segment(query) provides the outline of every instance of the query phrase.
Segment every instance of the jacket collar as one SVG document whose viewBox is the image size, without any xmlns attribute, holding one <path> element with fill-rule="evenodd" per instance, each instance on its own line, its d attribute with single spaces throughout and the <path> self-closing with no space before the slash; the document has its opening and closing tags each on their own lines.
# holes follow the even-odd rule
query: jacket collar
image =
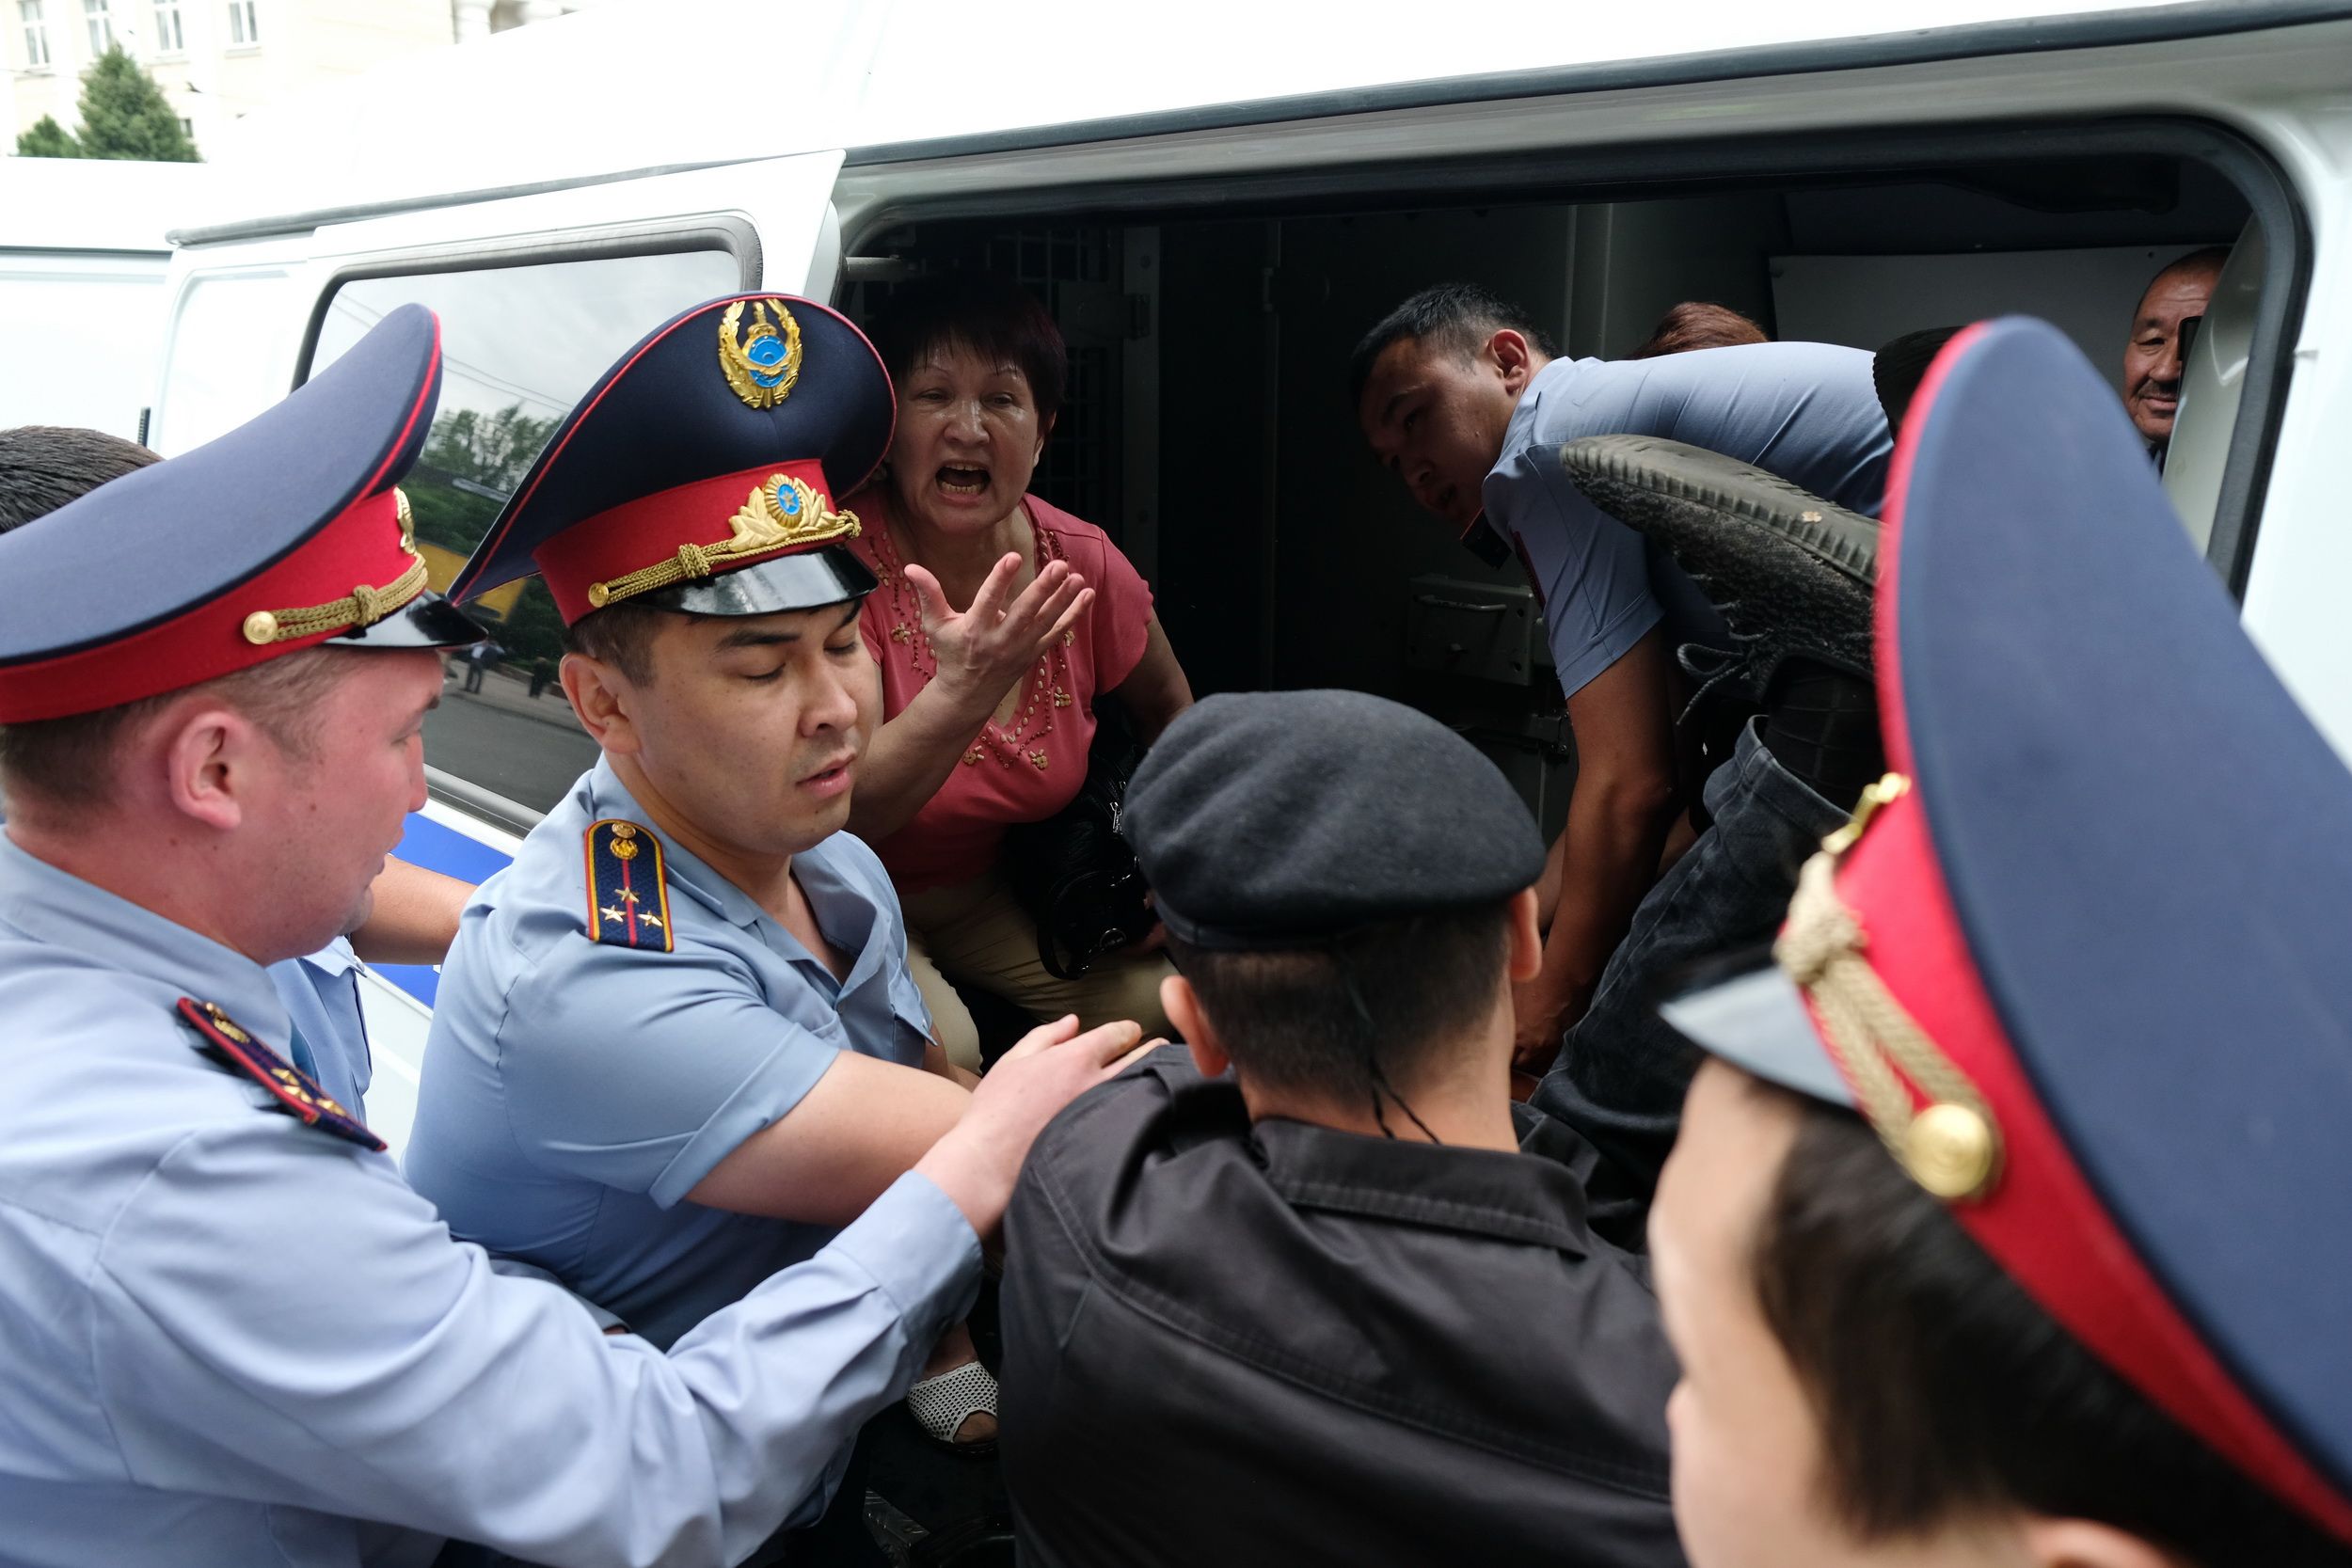
<svg viewBox="0 0 2352 1568">
<path fill-rule="evenodd" d="M 1488 1149 L 1454 1148 L 1354 1133 L 1293 1120 L 1268 1119 L 1255 1123 L 1249 1135 L 1271 1189 L 1295 1207 L 1406 1222 L 1556 1249 L 1572 1257 L 1585 1256 L 1591 1247 L 1581 1190 L 1569 1169 L 1539 1156 Z M 1203 1084 L 1202 1091 L 1232 1093 L 1238 1107 L 1239 1092 L 1228 1084 Z"/>
</svg>

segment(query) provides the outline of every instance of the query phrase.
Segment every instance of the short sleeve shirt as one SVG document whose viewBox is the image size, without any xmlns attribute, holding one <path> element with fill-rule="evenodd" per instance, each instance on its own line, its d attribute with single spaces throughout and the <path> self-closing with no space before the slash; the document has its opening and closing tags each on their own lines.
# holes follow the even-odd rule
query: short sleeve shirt
<svg viewBox="0 0 2352 1568">
<path fill-rule="evenodd" d="M 372 1081 L 372 1058 L 358 987 L 358 960 L 347 939 L 341 938 L 317 953 L 269 966 L 268 972 L 294 1030 L 308 1046 L 312 1075 L 332 1096 L 364 1120 L 364 1096 Z"/>
<path fill-rule="evenodd" d="M 1031 495 L 1025 499 L 1037 542 L 1036 568 L 1065 559 L 1096 593 L 1089 611 L 1025 679 L 1022 699 L 1009 724 L 986 723 L 936 794 L 906 825 L 875 847 L 901 893 L 912 894 L 971 880 L 990 868 L 1011 824 L 1046 819 L 1070 803 L 1083 782 L 1095 728 L 1094 699 L 1123 683 L 1144 656 L 1153 595 L 1142 577 L 1102 531 Z M 861 632 L 882 671 L 885 721 L 898 717 L 929 682 L 936 668 L 923 631 L 919 601 L 892 536 L 888 492 L 879 485 L 860 493 L 850 503 L 866 526 L 851 546 L 881 580 L 861 610 Z"/>
<path fill-rule="evenodd" d="M 1836 345 L 1792 342 L 1740 345 L 1633 361 L 1553 360 L 1534 376 L 1507 425 L 1502 456 L 1484 483 L 1483 502 L 1487 518 L 1513 539 L 1540 595 L 1560 685 L 1571 696 L 1609 668 L 1662 620 L 1670 642 L 1728 646 L 1728 631 L 1697 586 L 1661 552 L 1583 498 L 1557 461 L 1558 447 L 1581 436 L 1641 434 L 1687 443 L 1754 465 L 1840 506 L 1875 517 L 1882 501 L 1892 442 L 1872 382 L 1870 354 Z"/>
<path fill-rule="evenodd" d="M 844 832 L 793 857 L 793 873 L 829 942 L 852 959 L 844 981 L 747 895 L 687 850 L 664 842 L 673 952 L 600 943 L 588 938 L 585 834 L 596 821 L 622 819 L 659 838 L 650 820 L 602 759 L 527 838 L 512 865 L 485 882 L 467 910 L 442 976 L 405 1167 L 412 1184 L 438 1206 L 455 1235 L 542 1268 L 661 1346 L 780 1269 L 816 1255 L 834 1229 L 686 1203 L 686 1195 L 743 1141 L 790 1112 L 843 1051 L 916 1067 L 929 1041 L 930 1018 L 906 965 L 906 934 L 896 897 L 873 851 Z"/>
</svg>

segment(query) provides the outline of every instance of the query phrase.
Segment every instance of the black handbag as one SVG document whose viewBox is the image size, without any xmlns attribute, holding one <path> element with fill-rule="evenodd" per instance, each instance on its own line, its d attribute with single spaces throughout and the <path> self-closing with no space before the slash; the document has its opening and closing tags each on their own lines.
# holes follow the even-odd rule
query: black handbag
<svg viewBox="0 0 2352 1568">
<path fill-rule="evenodd" d="M 1014 894 L 1036 922 L 1040 958 L 1049 974 L 1063 980 L 1076 979 L 1105 956 L 1142 941 L 1155 924 L 1141 869 L 1120 829 L 1124 799 L 1130 780 L 1145 751 L 1124 712 L 1114 700 L 1096 699 L 1097 729 L 1089 752 L 1087 777 L 1073 800 L 1050 818 L 1011 827 L 1004 844 L 1004 869 Z"/>
</svg>

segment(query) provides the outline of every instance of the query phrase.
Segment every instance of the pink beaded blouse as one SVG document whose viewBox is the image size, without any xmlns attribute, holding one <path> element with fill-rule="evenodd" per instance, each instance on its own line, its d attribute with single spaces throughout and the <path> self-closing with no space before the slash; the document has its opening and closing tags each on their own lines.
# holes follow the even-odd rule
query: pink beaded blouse
<svg viewBox="0 0 2352 1568">
<path fill-rule="evenodd" d="M 1096 594 L 1088 610 L 1025 678 L 1009 721 L 989 721 L 933 798 L 898 832 L 874 846 L 901 894 L 915 894 L 977 879 L 991 866 L 1009 825 L 1051 816 L 1076 796 L 1096 726 L 1093 698 L 1122 684 L 1142 658 L 1153 603 L 1150 587 L 1103 531 L 1033 496 L 1024 498 L 1036 541 L 1035 569 L 1065 559 Z M 865 526 L 850 546 L 881 580 L 861 607 L 860 632 L 882 670 L 884 721 L 898 716 L 937 669 L 924 630 L 918 594 L 906 578 L 888 525 L 892 508 L 886 489 L 879 484 L 857 493 L 848 503 Z"/>
</svg>

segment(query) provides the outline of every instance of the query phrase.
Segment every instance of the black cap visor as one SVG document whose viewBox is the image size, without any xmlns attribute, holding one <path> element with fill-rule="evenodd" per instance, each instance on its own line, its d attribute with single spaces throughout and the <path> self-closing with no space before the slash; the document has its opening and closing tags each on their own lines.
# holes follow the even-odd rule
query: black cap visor
<svg viewBox="0 0 2352 1568">
<path fill-rule="evenodd" d="M 720 575 L 643 594 L 627 602 L 691 614 L 739 617 L 800 610 L 861 599 L 879 584 L 870 570 L 848 549 L 832 546 L 803 554 L 780 557 Z"/>
<path fill-rule="evenodd" d="M 427 591 L 377 623 L 324 640 L 329 645 L 376 650 L 455 647 L 472 645 L 489 635 L 485 628 L 440 594 Z"/>
<path fill-rule="evenodd" d="M 1674 1030 L 1708 1053 L 1768 1082 L 1842 1108 L 1854 1108 L 1855 1099 L 1813 1024 L 1799 988 L 1784 970 L 1768 959 L 1739 974 L 1687 991 L 1661 1005 L 1660 1014 Z"/>
</svg>

